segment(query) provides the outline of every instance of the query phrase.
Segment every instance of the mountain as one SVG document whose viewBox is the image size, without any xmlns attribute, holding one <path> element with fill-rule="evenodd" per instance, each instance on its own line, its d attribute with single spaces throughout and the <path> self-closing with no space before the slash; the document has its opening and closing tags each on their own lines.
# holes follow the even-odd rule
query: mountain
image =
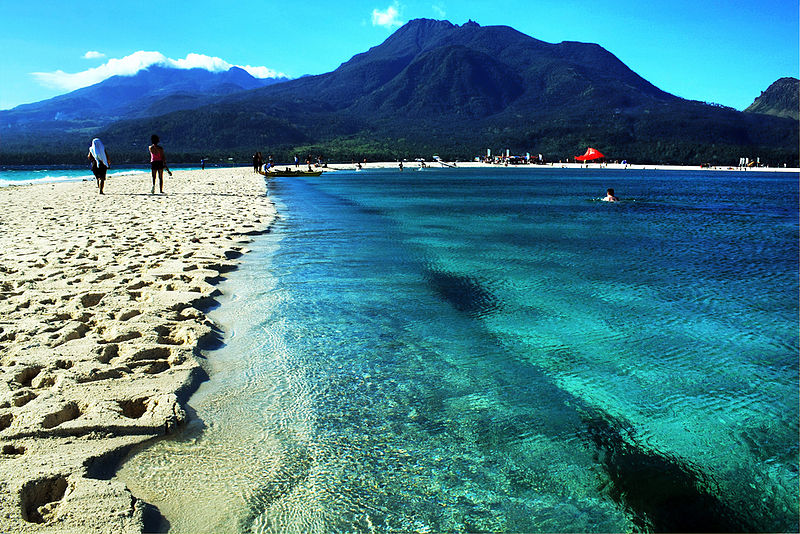
<svg viewBox="0 0 800 534">
<path fill-rule="evenodd" d="M 505 26 L 482 27 L 472 21 L 460 27 L 445 21 L 419 19 L 407 23 L 380 45 L 354 57 L 331 73 L 305 78 L 280 87 L 264 89 L 247 97 L 253 101 L 293 96 L 305 100 L 325 101 L 332 109 L 340 110 L 352 107 L 360 111 L 373 111 L 382 106 L 382 98 L 414 93 L 417 100 L 428 101 L 425 95 L 434 85 L 447 86 L 451 77 L 461 77 L 469 86 L 459 87 L 468 94 L 483 83 L 505 86 L 515 97 L 502 105 L 503 109 L 524 93 L 523 103 L 547 106 L 569 105 L 573 98 L 586 97 L 589 92 L 600 90 L 605 93 L 619 96 L 621 105 L 626 103 L 625 97 L 633 98 L 632 102 L 640 102 L 644 99 L 677 100 L 637 75 L 614 56 L 597 45 L 571 42 L 566 42 L 555 45 L 539 41 Z M 446 111 L 459 113 L 463 92 L 454 87 L 449 96 L 438 103 L 446 105 Z M 384 106 L 389 113 L 395 112 L 391 106 Z M 430 110 L 420 108 L 420 114 Z"/>
<path fill-rule="evenodd" d="M 777 164 L 797 161 L 797 127 L 791 120 L 747 113 L 676 97 L 650 84 L 600 45 L 576 42 L 546 43 L 504 26 L 483 27 L 472 22 L 459 26 L 443 21 L 419 19 L 407 23 L 379 45 L 350 59 L 332 72 L 223 97 L 211 105 L 139 121 L 125 121 L 110 126 L 103 135 L 120 147 L 152 130 L 162 132 L 162 138 L 177 151 L 236 154 L 239 158 L 258 149 L 285 156 L 295 152 L 324 154 L 331 159 L 390 158 L 441 155 L 454 158 L 467 158 L 491 148 L 544 154 L 553 161 L 582 153 L 587 145 L 596 146 L 612 158 L 665 163 L 729 163 L 746 154 Z"/>
<path fill-rule="evenodd" d="M 36 103 L 22 105 L 6 111 L 0 111 L 0 163 L 19 164 L 83 162 L 83 149 L 102 129 L 121 120 L 141 119 L 181 110 L 188 110 L 208 105 L 223 96 L 282 82 L 285 78 L 257 79 L 241 68 L 235 67 L 223 72 L 213 72 L 203 69 L 178 69 L 153 65 L 130 76 L 114 76 L 94 85 Z"/>
<path fill-rule="evenodd" d="M 594 146 L 613 159 L 658 163 L 733 163 L 743 155 L 776 164 L 798 164 L 797 121 L 680 99 L 652 85 L 599 45 L 579 42 L 546 43 L 504 26 L 483 27 L 472 21 L 460 26 L 444 21 L 417 19 L 404 25 L 380 44 L 350 59 L 331 72 L 209 98 L 194 96 L 187 105 L 181 95 L 159 100 L 159 107 L 149 107 L 151 115 L 114 121 L 99 133 L 113 152 L 141 158 L 141 141 L 156 131 L 174 158 L 196 159 L 200 154 L 241 159 L 258 149 L 282 158 L 295 153 L 322 154 L 332 160 L 427 157 L 436 152 L 447 158 L 469 158 L 490 148 L 542 154 L 555 161 L 583 153 L 586 146 Z"/>
<path fill-rule="evenodd" d="M 789 77 L 784 77 L 771 84 L 767 90 L 762 92 L 749 107 L 745 109 L 745 112 L 758 113 L 800 120 L 800 79 Z"/>
<path fill-rule="evenodd" d="M 0 128 L 41 129 L 48 130 L 54 128 L 85 127 L 93 125 L 102 125 L 121 119 L 152 116 L 179 109 L 189 109 L 210 103 L 211 98 L 265 86 L 286 79 L 257 79 L 241 68 L 234 67 L 224 72 L 213 72 L 203 69 L 178 69 L 153 65 L 130 76 L 114 76 L 94 85 L 36 103 L 21 105 L 7 111 L 0 111 Z"/>
</svg>

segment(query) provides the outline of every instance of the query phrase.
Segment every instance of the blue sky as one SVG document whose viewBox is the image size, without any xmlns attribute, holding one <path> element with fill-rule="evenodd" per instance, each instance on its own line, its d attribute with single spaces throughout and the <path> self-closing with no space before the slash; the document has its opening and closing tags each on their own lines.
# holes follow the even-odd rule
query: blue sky
<svg viewBox="0 0 800 534">
<path fill-rule="evenodd" d="M 538 39 L 555 43 L 567 40 L 599 43 L 657 87 L 685 98 L 709 101 L 742 109 L 780 76 L 798 76 L 800 68 L 798 0 L 678 0 L 659 3 L 628 0 L 590 2 L 583 0 L 505 0 L 501 3 L 473 0 L 302 1 L 240 0 L 234 3 L 207 0 L 154 2 L 109 0 L 104 3 L 73 2 L 65 0 L 0 1 L 0 109 L 49 98 L 110 75 L 156 61 L 221 68 L 231 65 L 244 66 L 259 76 L 277 72 L 291 77 L 328 72 L 354 55 L 380 43 L 402 23 L 414 18 L 446 19 L 458 25 L 472 19 L 482 25 L 507 25 Z"/>
</svg>

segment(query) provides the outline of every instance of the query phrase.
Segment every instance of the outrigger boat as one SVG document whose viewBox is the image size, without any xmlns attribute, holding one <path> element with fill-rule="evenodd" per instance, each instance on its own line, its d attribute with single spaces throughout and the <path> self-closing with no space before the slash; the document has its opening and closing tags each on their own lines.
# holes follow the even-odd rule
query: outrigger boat
<svg viewBox="0 0 800 534">
<path fill-rule="evenodd" d="M 276 170 L 269 171 L 265 172 L 260 170 L 259 173 L 265 176 L 284 177 L 309 177 L 320 176 L 323 171 L 294 171 L 289 169 L 283 170 Z"/>
</svg>

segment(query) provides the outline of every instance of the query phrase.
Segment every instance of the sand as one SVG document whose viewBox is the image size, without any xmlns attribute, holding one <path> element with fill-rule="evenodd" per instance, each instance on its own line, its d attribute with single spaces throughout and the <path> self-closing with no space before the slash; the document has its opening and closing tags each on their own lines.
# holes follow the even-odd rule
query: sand
<svg viewBox="0 0 800 534">
<path fill-rule="evenodd" d="M 165 177 L 165 195 L 151 195 L 148 174 L 108 179 L 102 197 L 93 181 L 0 188 L 0 447 L 0 532 L 142 532 L 147 507 L 113 476 L 121 459 L 133 446 L 173 431 L 187 420 L 184 402 L 204 377 L 199 346 L 218 332 L 203 312 L 218 293 L 214 283 L 235 266 L 252 236 L 267 231 L 277 215 L 266 194 L 264 178 L 245 168 L 174 172 L 174 178 Z"/>
</svg>

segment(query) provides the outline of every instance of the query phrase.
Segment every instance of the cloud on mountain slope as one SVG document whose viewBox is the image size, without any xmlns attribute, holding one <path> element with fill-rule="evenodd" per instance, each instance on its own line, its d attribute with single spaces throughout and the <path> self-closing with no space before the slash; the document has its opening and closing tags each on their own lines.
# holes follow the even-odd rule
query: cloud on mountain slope
<svg viewBox="0 0 800 534">
<path fill-rule="evenodd" d="M 172 59 L 159 52 L 153 51 L 138 51 L 121 58 L 112 58 L 100 66 L 73 73 L 68 73 L 61 70 L 50 72 L 35 72 L 31 73 L 42 86 L 70 91 L 95 84 L 116 75 L 133 75 L 139 71 L 154 65 L 183 69 L 201 68 L 214 72 L 221 72 L 229 70 L 232 66 L 238 66 L 257 78 L 286 77 L 284 74 L 264 66 L 234 65 L 220 58 L 202 54 L 190 53 L 183 59 Z M 88 52 L 85 57 L 90 57 Z M 93 54 L 92 57 L 100 57 Z"/>
</svg>

